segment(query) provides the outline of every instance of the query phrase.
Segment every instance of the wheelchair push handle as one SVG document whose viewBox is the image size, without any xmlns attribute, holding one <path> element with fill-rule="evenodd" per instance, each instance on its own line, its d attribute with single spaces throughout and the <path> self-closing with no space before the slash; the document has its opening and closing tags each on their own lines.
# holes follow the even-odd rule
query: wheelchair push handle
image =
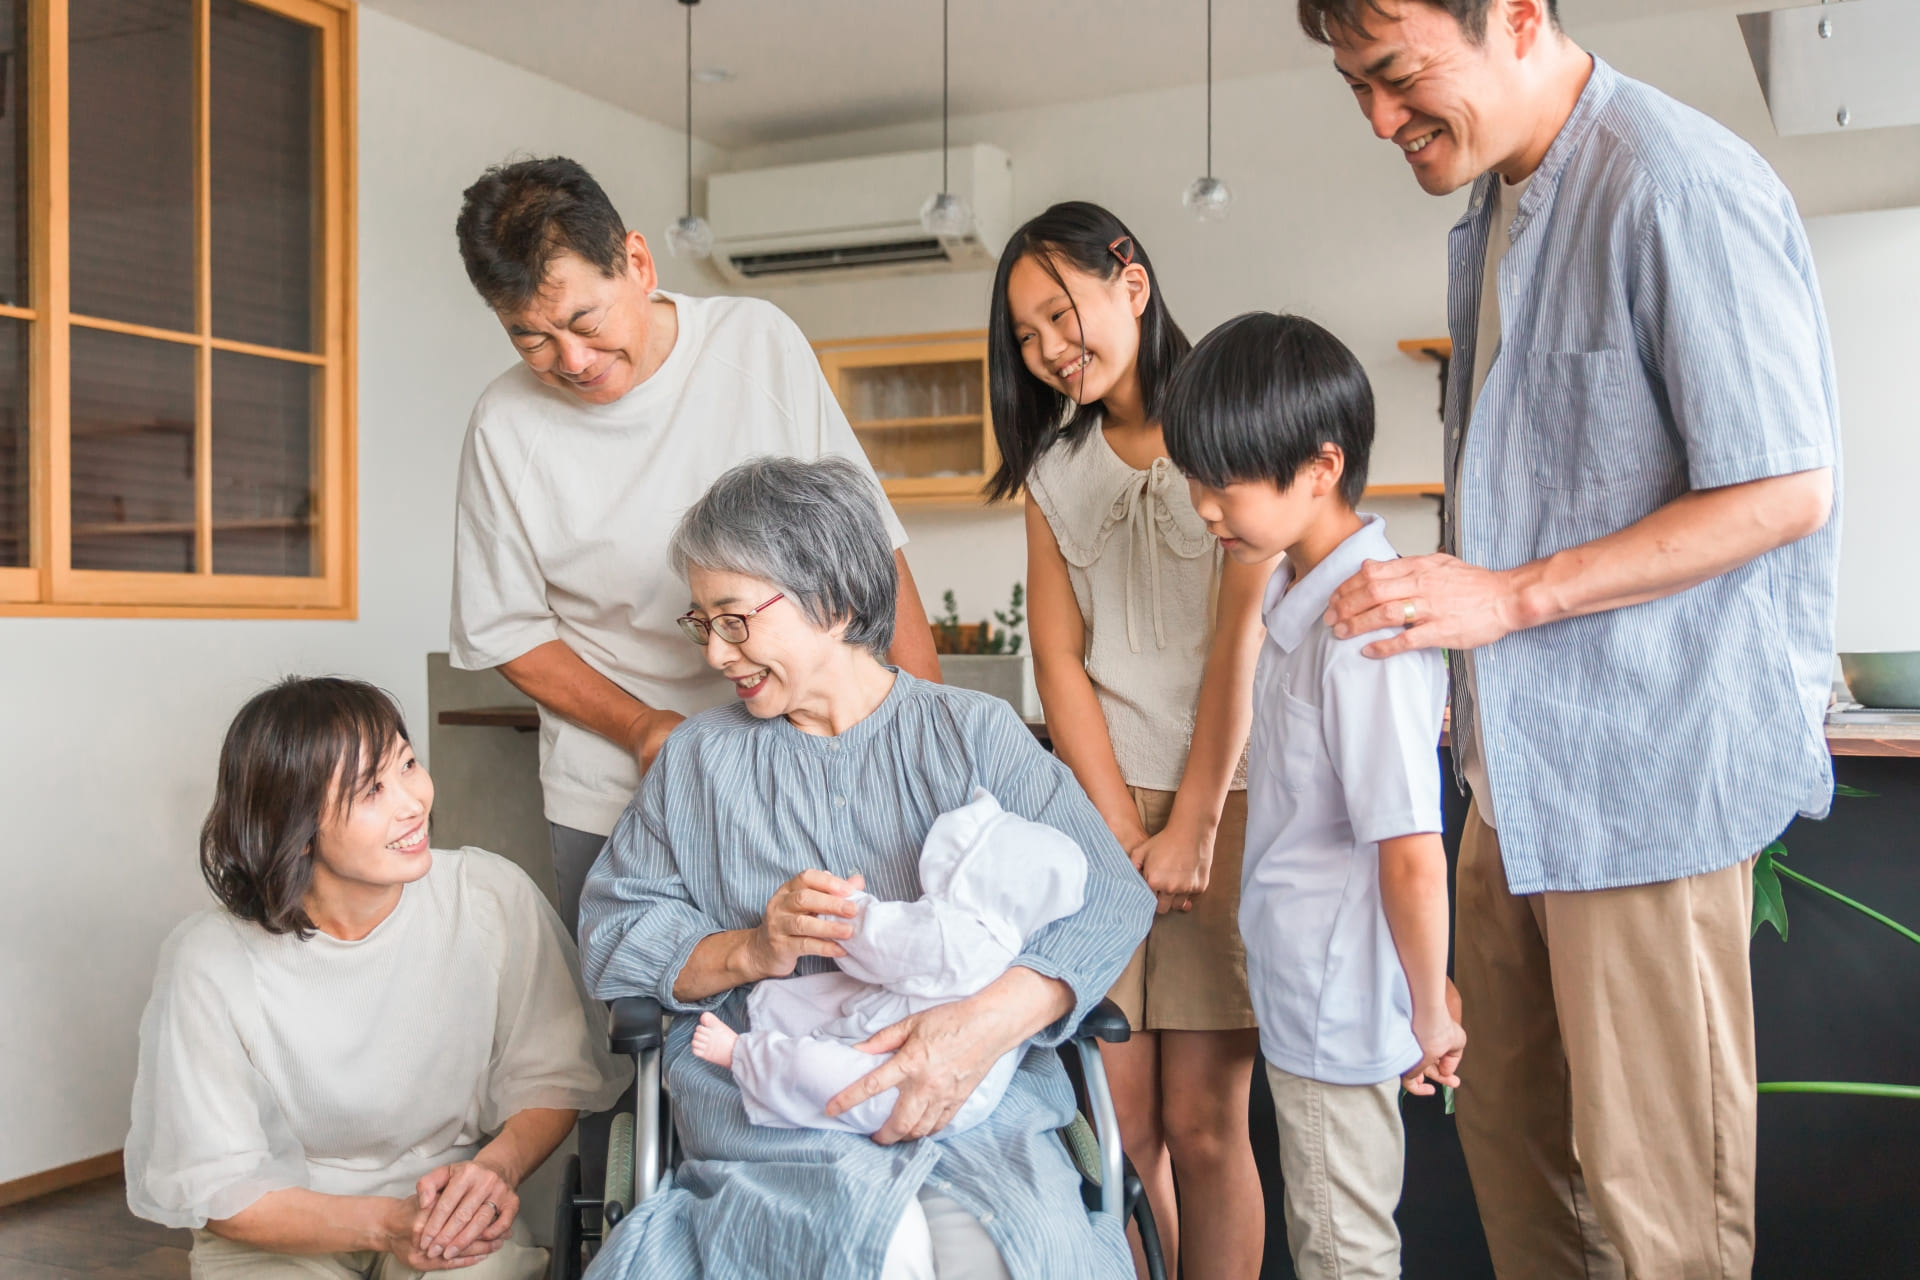
<svg viewBox="0 0 1920 1280">
<path fill-rule="evenodd" d="M 613 1053 L 632 1056 L 661 1046 L 663 1010 L 659 1002 L 651 997 L 625 996 L 611 1001 L 609 1019 L 610 1046 Z"/>
</svg>

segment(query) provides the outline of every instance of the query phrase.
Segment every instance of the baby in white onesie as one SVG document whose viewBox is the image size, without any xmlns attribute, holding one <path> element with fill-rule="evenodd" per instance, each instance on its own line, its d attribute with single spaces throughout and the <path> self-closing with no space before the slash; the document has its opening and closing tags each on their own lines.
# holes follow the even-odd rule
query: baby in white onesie
<svg viewBox="0 0 1920 1280">
<path fill-rule="evenodd" d="M 913 901 L 882 902 L 863 892 L 851 896 L 859 910 L 837 970 L 759 983 L 747 998 L 751 1030 L 738 1034 L 711 1013 L 702 1015 L 691 1045 L 696 1056 L 734 1072 L 749 1120 L 770 1127 L 845 1130 L 868 1136 L 882 1127 L 898 1099 L 891 1089 L 830 1118 L 823 1107 L 844 1088 L 881 1066 L 891 1055 L 865 1053 L 852 1047 L 913 1013 L 972 996 L 1005 972 L 1034 932 L 1081 909 L 1088 866 L 1082 850 L 1063 831 L 1007 813 L 985 789 L 976 788 L 968 805 L 938 816 L 928 834 L 919 862 L 923 897 Z M 1025 1049 L 1022 1044 L 1000 1058 L 942 1133 L 958 1133 L 984 1120 L 1005 1092 Z"/>
</svg>

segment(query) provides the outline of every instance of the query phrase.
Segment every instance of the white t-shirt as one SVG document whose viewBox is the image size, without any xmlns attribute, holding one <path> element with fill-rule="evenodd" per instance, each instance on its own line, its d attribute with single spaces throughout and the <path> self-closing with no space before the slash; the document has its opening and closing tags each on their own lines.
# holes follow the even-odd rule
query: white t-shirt
<svg viewBox="0 0 1920 1280">
<path fill-rule="evenodd" d="M 686 588 L 667 563 L 666 547 L 679 517 L 729 468 L 754 456 L 843 456 L 872 471 L 798 326 L 762 299 L 660 294 L 677 308 L 678 330 L 674 347 L 656 372 L 614 404 L 595 406 L 542 383 L 520 362 L 490 384 L 473 409 L 459 479 L 450 660 L 463 669 L 494 668 L 558 638 L 590 665 L 649 706 L 690 714 L 728 701 L 730 691 L 674 622 L 688 608 Z M 598 834 L 609 834 L 640 782 L 638 766 L 627 749 L 542 710 L 540 750 L 545 816 L 552 822 Z M 897 548 L 907 539 L 875 480 L 875 495 Z"/>
<path fill-rule="evenodd" d="M 469 1157 L 512 1116 L 529 1108 L 602 1110 L 614 1103 L 632 1074 L 630 1065 L 609 1053 L 599 1011 L 580 986 L 572 945 L 551 906 L 519 867 L 485 850 L 434 851 L 428 875 L 406 886 L 394 911 L 361 941 L 272 933 L 216 908 L 183 921 L 164 945 L 140 1031 L 140 1050 L 125 1157 L 128 1204 L 138 1216 L 173 1227 L 201 1227 L 210 1218 L 229 1218 L 271 1191 L 298 1187 L 335 1195 L 406 1196 L 425 1172 Z"/>
<path fill-rule="evenodd" d="M 1501 180 L 1495 187 L 1496 204 L 1483 263 L 1483 279 L 1467 416 L 1469 421 L 1489 372 L 1500 351 L 1502 334 L 1498 288 L 1499 268 L 1511 246 L 1510 231 L 1530 178 L 1513 185 Z M 1491 828 L 1497 825 L 1483 751 L 1484 723 L 1479 714 L 1474 650 L 1461 650 L 1465 687 L 1455 712 L 1466 726 L 1466 732 L 1454 734 L 1460 745 L 1460 763 L 1482 820 Z M 1456 521 L 1459 516 L 1456 485 Z M 1455 455 L 1464 457 L 1464 446 Z"/>
<path fill-rule="evenodd" d="M 1401 1074 L 1421 1061 L 1421 1049 L 1411 1027 L 1412 999 L 1379 895 L 1379 841 L 1441 829 L 1438 742 L 1446 696 L 1446 676 L 1439 652 L 1428 648 L 1377 660 L 1361 654 L 1365 644 L 1396 634 L 1385 630 L 1340 641 L 1321 618 L 1334 590 L 1367 562 L 1396 558 L 1379 516 L 1366 516 L 1366 523 L 1296 584 L 1283 563 L 1269 582 L 1262 612 L 1267 631 L 1256 670 L 1248 782 L 1248 819 L 1239 922 L 1246 949 L 1248 978 L 1265 1058 L 1287 1072 L 1334 1085 L 1371 1085 Z"/>
</svg>

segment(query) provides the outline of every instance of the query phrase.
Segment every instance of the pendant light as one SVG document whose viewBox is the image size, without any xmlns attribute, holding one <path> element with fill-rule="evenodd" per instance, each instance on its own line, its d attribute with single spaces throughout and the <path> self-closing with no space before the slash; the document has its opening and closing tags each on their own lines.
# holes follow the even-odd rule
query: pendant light
<svg viewBox="0 0 1920 1280">
<path fill-rule="evenodd" d="M 1212 0 L 1206 0 L 1206 169 L 1203 176 L 1195 179 L 1184 191 L 1182 199 L 1186 208 L 1200 221 L 1217 221 L 1226 218 L 1233 194 L 1226 183 L 1212 174 L 1212 91 L 1213 9 Z"/>
<path fill-rule="evenodd" d="M 710 257 L 713 241 L 712 229 L 706 220 L 693 213 L 693 136 L 691 131 L 693 70 L 692 59 L 692 12 L 699 0 L 679 0 L 686 12 L 685 68 L 686 80 L 685 108 L 686 192 L 685 214 L 674 222 L 667 230 L 668 247 L 675 257 L 703 259 Z"/>
<path fill-rule="evenodd" d="M 949 238 L 966 236 L 973 227 L 973 213 L 966 200 L 950 192 L 948 144 L 949 114 L 949 37 L 948 0 L 942 0 L 942 177 L 940 190 L 925 201 L 920 212 L 921 225 L 929 234 Z"/>
</svg>

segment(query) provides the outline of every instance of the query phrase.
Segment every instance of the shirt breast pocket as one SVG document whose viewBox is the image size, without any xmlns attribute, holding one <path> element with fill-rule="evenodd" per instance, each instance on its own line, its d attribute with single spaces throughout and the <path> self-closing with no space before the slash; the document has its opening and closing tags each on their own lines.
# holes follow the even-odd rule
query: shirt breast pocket
<svg viewBox="0 0 1920 1280">
<path fill-rule="evenodd" d="M 1526 420 L 1521 426 L 1535 482 L 1545 489 L 1575 492 L 1613 489 L 1641 484 L 1672 472 L 1678 456 L 1662 414 L 1630 350 L 1600 350 L 1587 352 L 1541 352 L 1528 354 Z"/>
<path fill-rule="evenodd" d="M 1303 793 L 1315 785 L 1326 758 L 1320 708 L 1282 689 L 1282 718 L 1279 731 L 1280 784 L 1289 793 Z"/>
</svg>

